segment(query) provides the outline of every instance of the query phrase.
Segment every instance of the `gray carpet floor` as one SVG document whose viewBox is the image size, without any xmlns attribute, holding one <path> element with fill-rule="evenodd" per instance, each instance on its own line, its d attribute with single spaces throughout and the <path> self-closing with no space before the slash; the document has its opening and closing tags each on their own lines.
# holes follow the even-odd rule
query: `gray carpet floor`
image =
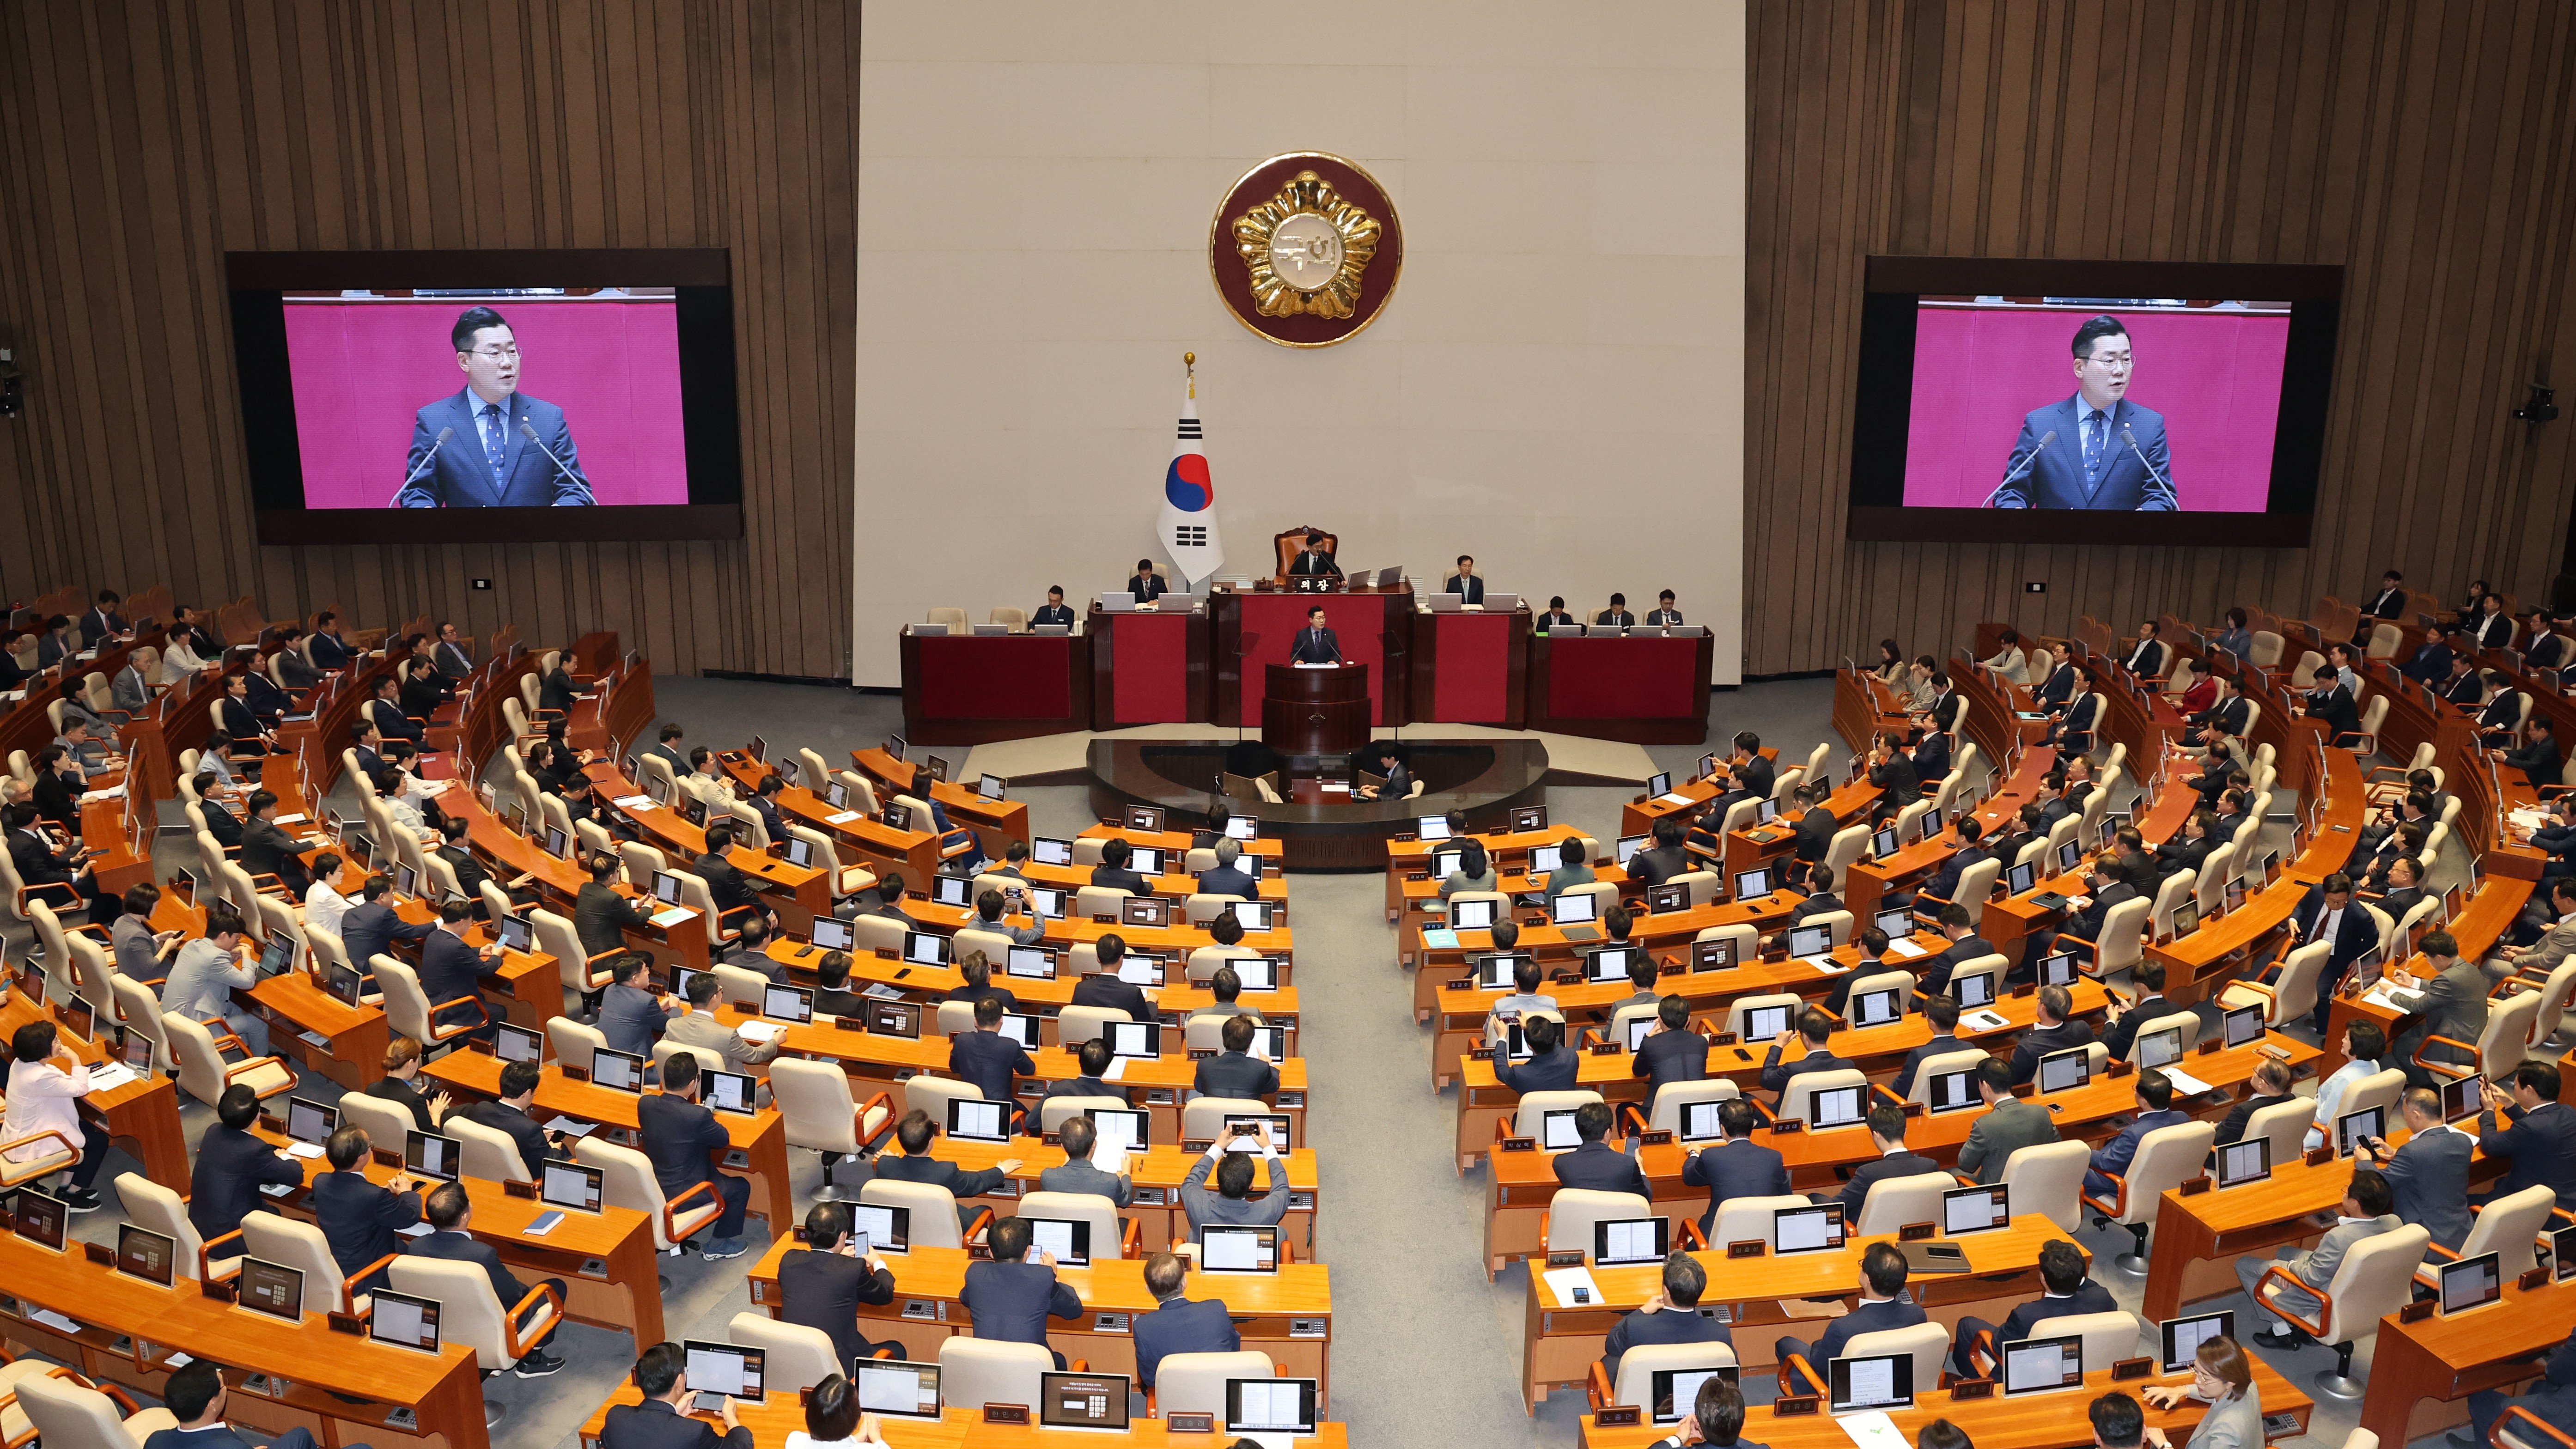
<svg viewBox="0 0 2576 1449">
<path fill-rule="evenodd" d="M 1429 1090 L 1427 1030 L 1411 1022 L 1411 982 L 1394 961 L 1393 932 L 1383 919 L 1381 878 L 1373 875 L 1297 875 L 1290 886 L 1297 905 L 1303 1046 L 1315 1084 L 1309 1131 L 1325 1191 L 1319 1252 L 1332 1271 L 1335 1311 L 1331 1416 L 1349 1423 L 1354 1444 L 1570 1445 L 1579 1441 L 1580 1393 L 1557 1393 L 1532 1418 L 1523 1414 L 1517 1390 L 1527 1272 L 1515 1266 L 1489 1285 L 1481 1269 L 1483 1175 L 1454 1172 L 1455 1094 Z M 663 720 L 685 725 L 688 743 L 730 748 L 759 733 L 780 747 L 811 746 L 830 759 L 901 729 L 898 699 L 827 688 L 671 677 L 655 681 Z M 628 1336 L 572 1325 L 557 1341 L 569 1367 L 547 1380 L 490 1379 L 486 1396 L 510 1412 L 493 1437 L 501 1449 L 574 1449 L 577 1426 L 629 1369 L 634 1348 Z M 1709 743 L 1652 747 L 1656 765 L 1686 775 L 1703 752 L 1750 728 L 1791 758 L 1830 738 L 1830 679 L 1759 684 L 1714 696 Z M 709 1264 L 695 1256 L 667 1261 L 666 1321 L 672 1337 L 722 1338 L 731 1316 L 749 1306 L 739 1263 Z M 1626 789 L 1551 789 L 1552 818 L 1611 839 Z M 1021 789 L 1038 833 L 1073 835 L 1093 818 L 1079 786 Z M 2078 1234 L 2102 1266 L 2099 1276 L 2126 1308 L 2137 1309 L 2144 1280 L 2116 1273 L 2107 1260 L 2130 1245 L 2123 1229 Z M 2357 1419 L 2357 1406 L 2320 1398 L 2306 1444 L 2341 1445 Z M 2333 1363 L 2329 1350 L 2266 1355 L 2297 1381 Z M 113 1210 L 74 1220 L 80 1236 L 113 1240 Z M 174 834 L 162 845 L 162 874 L 186 863 L 193 850 Z M 801 1200 L 820 1182 L 811 1154 L 793 1153 Z M 211 1121 L 211 1111 L 191 1104 L 182 1115 L 192 1143 Z M 1745 1381 L 1749 1399 L 1767 1402 L 1772 1387 L 1756 1374 Z M 118 1152 L 103 1182 L 133 1164 Z M 2443 888 L 2461 864 L 2449 861 L 2434 883 Z M 335 1099 L 336 1090 L 315 1078 L 315 1096 Z"/>
</svg>

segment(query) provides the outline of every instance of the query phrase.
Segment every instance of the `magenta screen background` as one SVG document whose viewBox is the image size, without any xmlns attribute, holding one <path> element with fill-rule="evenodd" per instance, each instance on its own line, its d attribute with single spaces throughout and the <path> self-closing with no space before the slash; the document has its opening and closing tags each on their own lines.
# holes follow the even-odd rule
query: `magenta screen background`
<svg viewBox="0 0 2576 1449">
<path fill-rule="evenodd" d="M 403 480 L 417 410 L 466 386 L 449 337 L 453 321 L 471 301 L 443 298 L 434 303 L 389 301 L 330 303 L 287 301 L 283 309 L 307 509 L 386 508 Z M 509 320 L 523 350 L 520 390 L 561 408 L 598 505 L 687 505 L 688 495 L 675 301 L 532 302 L 503 300 L 496 308 Z"/>
<path fill-rule="evenodd" d="M 2070 341 L 2089 313 L 2013 308 L 1919 307 L 1902 503 L 1910 507 L 1979 508 L 2007 473 L 2026 413 L 2074 395 Z M 2290 320 L 2284 313 L 2114 311 L 2128 326 L 2136 362 L 2127 398 L 2164 416 L 2171 471 L 2182 511 L 2261 511 L 2266 508 Z"/>
</svg>

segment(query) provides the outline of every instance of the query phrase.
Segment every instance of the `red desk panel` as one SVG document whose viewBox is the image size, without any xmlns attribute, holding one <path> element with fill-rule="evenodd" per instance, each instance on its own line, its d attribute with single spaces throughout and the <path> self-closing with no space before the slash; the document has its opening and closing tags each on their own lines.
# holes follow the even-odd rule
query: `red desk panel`
<svg viewBox="0 0 2576 1449">
<path fill-rule="evenodd" d="M 1415 717 L 1423 722 L 1459 722 L 1517 728 L 1523 723 L 1527 640 L 1532 616 L 1526 608 L 1509 613 L 1435 613 L 1417 616 Z"/>
<path fill-rule="evenodd" d="M 1398 694 L 1395 719 L 1389 719 L 1384 633 L 1396 632 L 1399 651 L 1410 642 L 1413 600 L 1409 587 L 1389 591 L 1311 595 L 1276 592 L 1230 592 L 1211 595 L 1215 634 L 1214 650 L 1220 691 L 1225 692 L 1217 713 L 1218 724 L 1260 720 L 1265 665 L 1288 662 L 1295 635 L 1306 626 L 1307 610 L 1319 605 L 1326 610 L 1325 626 L 1336 633 L 1345 661 L 1370 665 L 1372 725 L 1403 724 L 1405 698 Z M 1237 664 L 1234 652 L 1246 638 L 1254 642 Z M 1398 680 L 1409 677 L 1399 669 Z"/>
<path fill-rule="evenodd" d="M 1093 729 L 1107 729 L 1139 724 L 1207 720 L 1208 618 L 1204 612 L 1104 613 L 1095 606 L 1088 615 L 1086 630 L 1091 642 L 1094 677 Z"/>
<path fill-rule="evenodd" d="M 1088 638 L 1077 636 L 958 636 L 906 629 L 900 641 L 906 737 L 928 743 L 979 743 L 1090 728 L 1092 681 Z"/>
<path fill-rule="evenodd" d="M 1653 743 L 1696 743 L 1706 734 L 1709 703 L 1708 683 L 1713 661 L 1713 639 L 1705 634 L 1697 638 L 1627 637 L 1533 639 L 1530 646 L 1528 728 L 1554 732 Z"/>
</svg>

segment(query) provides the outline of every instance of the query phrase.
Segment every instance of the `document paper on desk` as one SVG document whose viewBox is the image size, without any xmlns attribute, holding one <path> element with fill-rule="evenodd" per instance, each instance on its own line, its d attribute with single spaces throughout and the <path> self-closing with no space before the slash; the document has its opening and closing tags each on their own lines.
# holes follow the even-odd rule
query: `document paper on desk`
<svg viewBox="0 0 2576 1449">
<path fill-rule="evenodd" d="M 124 1063 L 107 1063 L 91 1069 L 89 1075 L 90 1091 L 94 1093 L 113 1090 L 140 1079 L 139 1075 Z"/>
<path fill-rule="evenodd" d="M 1974 1030 L 1990 1031 L 2003 1029 L 2009 1026 L 2009 1021 L 1999 1014 L 1988 1010 L 1979 1009 L 1963 1014 L 1959 1023 Z"/>
<path fill-rule="evenodd" d="M 1903 959 L 1914 959 L 1928 954 L 1927 950 L 1909 938 L 1890 941 L 1889 952 Z"/>
<path fill-rule="evenodd" d="M 1542 1276 L 1561 1307 L 1574 1307 L 1573 1290 L 1578 1287 L 1588 1291 L 1591 1302 L 1588 1306 L 1597 1306 L 1603 1303 L 1603 1296 L 1587 1267 L 1577 1266 L 1546 1271 Z"/>
<path fill-rule="evenodd" d="M 764 1043 L 774 1039 L 785 1030 L 782 1025 L 765 1021 L 744 1021 L 737 1025 L 736 1032 L 747 1041 L 755 1043 Z"/>
<path fill-rule="evenodd" d="M 1848 1435 L 1857 1449 L 1911 1449 L 1910 1441 L 1886 1412 L 1869 1412 L 1836 1416 L 1833 1421 Z"/>
<path fill-rule="evenodd" d="M 1691 796 L 1673 791 L 1656 797 L 1655 803 L 1665 805 L 1682 805 L 1691 803 Z"/>
<path fill-rule="evenodd" d="M 617 797 L 612 802 L 617 808 L 632 811 L 653 809 L 656 803 L 649 795 L 636 794 L 623 797 Z"/>
<path fill-rule="evenodd" d="M 2175 1091 L 2191 1095 L 2207 1094 L 2217 1090 L 2211 1085 L 2169 1064 L 2162 1069 Z"/>
<path fill-rule="evenodd" d="M 598 1124 L 579 1121 L 560 1114 L 544 1125 L 545 1132 L 565 1134 L 577 1138 L 586 1136 L 596 1130 Z"/>
</svg>

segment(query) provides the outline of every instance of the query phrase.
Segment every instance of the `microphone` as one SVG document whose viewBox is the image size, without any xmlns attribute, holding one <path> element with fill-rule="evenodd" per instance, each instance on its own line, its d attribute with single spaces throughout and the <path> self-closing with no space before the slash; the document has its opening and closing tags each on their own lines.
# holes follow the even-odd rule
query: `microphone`
<svg viewBox="0 0 2576 1449">
<path fill-rule="evenodd" d="M 420 465 L 399 486 L 393 500 L 387 506 L 398 506 L 401 493 L 426 472 L 445 443 L 452 437 L 454 430 L 452 426 L 442 428 L 434 441 L 433 446 L 424 457 Z"/>
<path fill-rule="evenodd" d="M 570 468 L 544 444 L 532 426 L 526 419 L 522 418 L 519 423 L 519 430 L 525 439 L 544 453 L 559 471 L 567 476 L 572 476 Z"/>
<path fill-rule="evenodd" d="M 2141 449 L 2131 428 L 2124 425 L 2121 430 L 2121 437 L 2138 457 L 2158 484 L 2162 496 L 2168 507 L 2178 510 L 2178 501 L 2169 480 L 2157 474 L 2154 466 Z"/>
<path fill-rule="evenodd" d="M 2055 440 L 2057 433 L 2052 430 L 2042 436 L 2026 456 L 1989 495 L 1983 506 L 1994 507 L 1996 497 L 2022 473 L 2034 464 L 2039 453 Z"/>
</svg>

